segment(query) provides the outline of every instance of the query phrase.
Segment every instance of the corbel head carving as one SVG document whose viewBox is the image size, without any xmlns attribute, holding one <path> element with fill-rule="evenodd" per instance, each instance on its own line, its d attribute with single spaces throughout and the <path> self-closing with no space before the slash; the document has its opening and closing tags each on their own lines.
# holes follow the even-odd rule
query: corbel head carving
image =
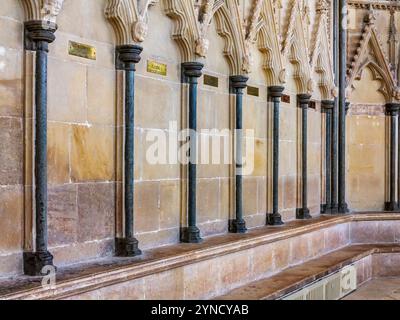
<svg viewBox="0 0 400 320">
<path fill-rule="evenodd" d="M 56 23 L 57 16 L 58 16 L 62 9 L 63 4 L 64 0 L 44 0 L 43 3 L 42 11 L 43 15 L 43 19 L 47 22 Z"/>
</svg>

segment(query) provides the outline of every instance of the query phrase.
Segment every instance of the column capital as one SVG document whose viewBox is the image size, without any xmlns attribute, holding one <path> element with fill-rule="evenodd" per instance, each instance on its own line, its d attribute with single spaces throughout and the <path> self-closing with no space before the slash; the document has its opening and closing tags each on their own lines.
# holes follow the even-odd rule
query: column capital
<svg viewBox="0 0 400 320">
<path fill-rule="evenodd" d="M 48 44 L 54 42 L 55 38 L 55 33 L 57 29 L 57 25 L 51 22 L 39 20 L 31 20 L 33 21 L 28 21 L 24 23 L 25 29 L 25 49 L 35 51 L 44 51 L 48 52 Z"/>
<path fill-rule="evenodd" d="M 142 46 L 136 45 L 120 45 L 116 46 L 116 63 L 117 69 L 134 70 L 134 66 L 131 66 L 138 63 L 139 63 L 141 59 L 141 54 L 143 50 Z"/>
<path fill-rule="evenodd" d="M 281 86 L 269 86 L 268 88 L 268 92 L 269 96 L 273 98 L 277 98 L 279 99 L 283 96 L 283 92 L 285 89 L 285 87 Z"/>
<path fill-rule="evenodd" d="M 184 62 L 183 64 L 182 62 L 183 73 L 186 77 L 191 78 L 198 78 L 202 76 L 202 69 L 204 68 L 204 64 L 199 62 Z"/>
<path fill-rule="evenodd" d="M 387 103 L 386 106 L 386 114 L 389 115 L 394 116 L 399 114 L 400 108 L 400 103 Z"/>
<path fill-rule="evenodd" d="M 334 109 L 335 103 L 335 101 L 333 100 L 322 100 L 321 103 L 321 109 L 326 112 L 327 112 Z"/>
<path fill-rule="evenodd" d="M 249 77 L 248 76 L 240 75 L 232 75 L 234 76 L 230 76 L 230 84 L 231 88 L 236 89 L 244 89 L 247 87 L 247 83 L 249 79 Z"/>
<path fill-rule="evenodd" d="M 298 102 L 299 100 L 300 107 L 304 108 L 308 108 L 309 102 L 310 104 L 311 96 L 310 94 L 298 94 L 297 96 Z"/>
</svg>

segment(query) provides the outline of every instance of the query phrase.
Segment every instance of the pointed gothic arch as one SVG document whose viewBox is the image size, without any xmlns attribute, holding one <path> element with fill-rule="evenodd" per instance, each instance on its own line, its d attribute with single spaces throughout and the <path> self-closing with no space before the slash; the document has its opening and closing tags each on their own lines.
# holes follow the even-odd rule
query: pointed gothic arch
<svg viewBox="0 0 400 320">
<path fill-rule="evenodd" d="M 304 23 L 301 12 L 300 3 L 297 1 L 292 1 L 292 7 L 290 12 L 289 21 L 282 51 L 283 56 L 291 63 L 294 65 L 294 74 L 293 76 L 297 87 L 298 93 L 312 93 L 313 89 L 313 84 L 310 64 L 309 61 L 309 51 L 307 39 L 305 34 Z"/>
<path fill-rule="evenodd" d="M 393 99 L 400 100 L 400 91 L 390 67 L 389 62 L 382 48 L 382 45 L 377 35 L 377 31 L 373 21 L 373 16 L 366 23 L 361 39 L 351 63 L 351 67 L 348 72 L 347 89 L 350 93 L 354 89 L 353 85 L 355 80 L 360 80 L 363 71 L 367 66 L 372 72 L 375 80 L 381 81 L 381 86 L 379 90 L 384 96 L 387 102 L 391 102 Z"/>
<path fill-rule="evenodd" d="M 264 57 L 264 62 L 263 67 L 266 77 L 267 86 L 282 85 L 286 80 L 286 72 L 283 61 L 276 18 L 272 1 L 264 1 L 261 15 L 263 24 L 260 29 L 259 36 L 258 46 Z"/>
<path fill-rule="evenodd" d="M 310 62 L 312 71 L 318 74 L 318 81 L 317 86 L 319 87 L 321 94 L 321 100 L 331 100 L 336 94 L 336 88 L 334 80 L 333 66 L 330 45 L 328 26 L 328 19 L 327 12 L 329 11 L 320 10 L 314 34 L 314 38 L 312 39 L 311 60 Z"/>
</svg>

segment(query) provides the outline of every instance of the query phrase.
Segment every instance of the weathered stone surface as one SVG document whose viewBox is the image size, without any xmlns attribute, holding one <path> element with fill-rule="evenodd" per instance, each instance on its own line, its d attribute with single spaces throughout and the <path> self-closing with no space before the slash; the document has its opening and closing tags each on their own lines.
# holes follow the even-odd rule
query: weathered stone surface
<svg viewBox="0 0 400 320">
<path fill-rule="evenodd" d="M 78 242 L 97 240 L 114 237 L 114 214 L 115 192 L 115 187 L 113 183 L 99 183 L 95 184 L 79 184 L 78 187 Z"/>
<path fill-rule="evenodd" d="M 23 174 L 23 128 L 21 119 L 13 118 L 4 118 L 0 117 L 0 185 L 11 185 L 22 184 Z"/>
<path fill-rule="evenodd" d="M 115 175 L 114 168 L 115 159 L 114 148 L 114 130 L 112 127 L 102 126 L 88 126 L 74 125 L 72 128 L 71 164 L 71 177 L 74 182 L 101 181 L 112 181 Z"/>
<path fill-rule="evenodd" d="M 48 180 L 49 184 L 53 184 L 70 183 L 70 148 L 71 128 L 69 125 L 65 125 L 56 123 L 49 123 L 48 128 Z"/>
<path fill-rule="evenodd" d="M 9 186 L 7 187 L 0 187 L 0 253 L 8 253 L 18 251 L 22 249 L 23 212 L 23 191 L 21 186 Z"/>
<path fill-rule="evenodd" d="M 78 235 L 78 217 L 77 194 L 78 185 L 71 185 L 55 186 L 48 189 L 48 215 L 49 237 L 49 246 L 64 244 L 70 244 L 76 242 Z"/>
</svg>

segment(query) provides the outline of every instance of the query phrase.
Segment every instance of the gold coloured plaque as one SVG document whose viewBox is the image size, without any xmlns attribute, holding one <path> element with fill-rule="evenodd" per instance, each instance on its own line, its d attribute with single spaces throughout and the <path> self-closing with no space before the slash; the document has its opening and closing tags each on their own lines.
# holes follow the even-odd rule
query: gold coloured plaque
<svg viewBox="0 0 400 320">
<path fill-rule="evenodd" d="M 214 87 L 218 87 L 219 85 L 219 79 L 216 77 L 209 75 L 205 74 L 204 77 L 204 85 L 206 85 Z"/>
<path fill-rule="evenodd" d="M 69 41 L 69 54 L 75 56 L 77 56 L 83 58 L 92 60 L 96 60 L 96 48 L 92 46 L 75 42 L 73 41 Z"/>
<path fill-rule="evenodd" d="M 248 86 L 247 89 L 248 96 L 249 95 L 258 97 L 259 95 L 259 88 L 257 87 Z"/>
<path fill-rule="evenodd" d="M 168 75 L 167 74 L 167 65 L 162 63 L 157 62 L 152 60 L 148 60 L 147 63 L 147 72 L 157 74 L 164 76 Z"/>
</svg>

